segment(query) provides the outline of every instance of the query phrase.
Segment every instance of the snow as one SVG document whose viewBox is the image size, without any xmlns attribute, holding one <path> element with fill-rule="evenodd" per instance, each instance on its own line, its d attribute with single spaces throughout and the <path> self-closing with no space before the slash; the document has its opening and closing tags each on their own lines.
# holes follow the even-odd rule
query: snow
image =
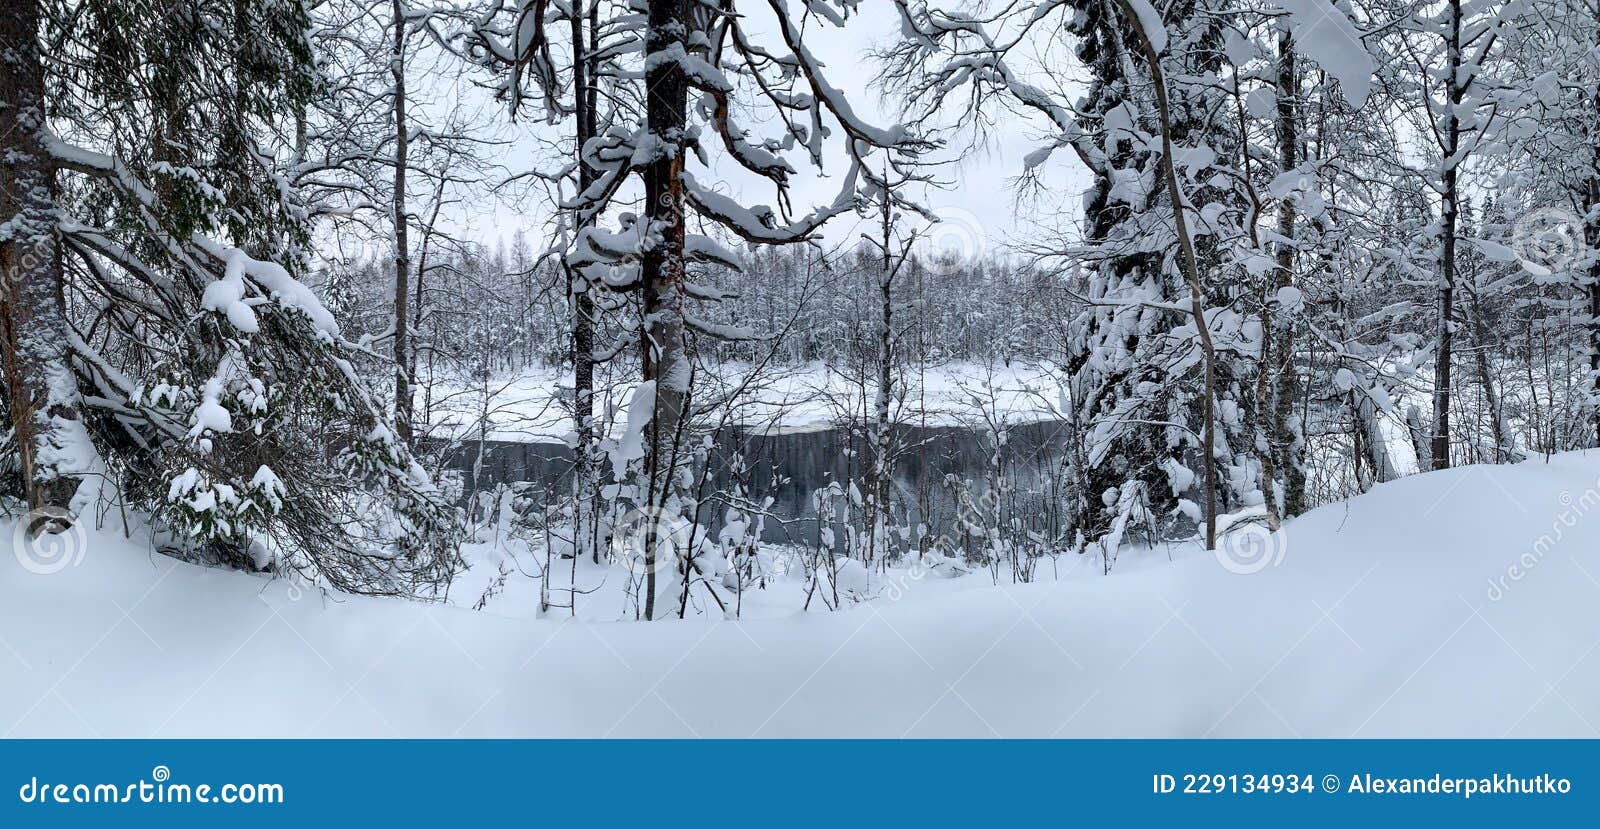
<svg viewBox="0 0 1600 829">
<path fill-rule="evenodd" d="M 0 728 L 7 737 L 142 736 L 498 736 L 1000 736 L 1345 737 L 1597 736 L 1600 666 L 1600 450 L 1495 467 L 1466 467 L 1402 479 L 1288 522 L 1281 534 L 1241 521 L 1216 556 L 1190 546 L 1124 551 L 1108 577 L 1090 560 L 1041 566 L 1041 583 L 993 587 L 986 571 L 946 579 L 910 570 L 873 575 L 876 598 L 835 613 L 766 607 L 762 618 L 635 623 L 534 616 L 525 579 L 478 612 L 462 607 L 321 594 L 238 572 L 205 569 L 153 554 L 107 530 L 66 538 L 83 552 L 80 563 L 49 575 L 25 571 L 12 556 L 0 557 Z M 780 583 L 767 591 L 792 599 L 794 582 Z"/>
<path fill-rule="evenodd" d="M 93 443 L 84 422 L 78 417 L 69 418 L 51 415 L 49 432 L 51 439 L 36 447 L 36 463 L 42 468 L 53 469 L 57 475 L 83 474 L 87 476 L 103 476 L 105 465 Z M 63 364 L 52 364 L 45 368 L 50 409 L 61 403 L 75 404 L 78 394 L 75 380 Z"/>
<path fill-rule="evenodd" d="M 1295 38 L 1295 45 L 1330 75 L 1338 80 L 1344 97 L 1351 106 L 1358 109 L 1363 106 L 1370 92 L 1372 78 L 1376 69 L 1372 54 L 1363 43 L 1350 17 L 1349 4 L 1345 2 L 1330 3 L 1326 0 L 1275 0 L 1288 13 Z"/>
<path fill-rule="evenodd" d="M 1012 423 L 1059 419 L 1064 386 L 1044 367 L 1019 361 L 990 368 L 974 362 L 957 361 L 910 373 L 903 379 L 906 392 L 902 420 L 910 425 L 974 426 L 974 396 Z M 570 417 L 558 400 L 565 384 L 570 399 L 570 370 L 535 368 L 488 382 L 491 400 L 485 408 L 481 393 L 468 383 L 448 384 L 434 396 L 440 403 L 435 434 L 476 438 L 481 412 L 488 410 L 488 439 L 516 442 L 562 442 L 572 431 Z M 818 431 L 832 428 L 840 421 L 841 407 L 854 406 L 856 418 L 861 416 L 860 387 L 820 362 L 765 369 L 763 378 L 739 403 L 734 421 L 769 433 Z M 617 388 L 608 404 L 600 390 L 596 394 L 596 412 L 623 410 L 631 392 Z M 737 386 L 750 372 L 749 366 L 726 364 L 715 372 L 727 387 Z"/>
<path fill-rule="evenodd" d="M 1139 26 L 1149 41 L 1152 49 L 1158 56 L 1166 50 L 1168 40 L 1167 31 L 1159 13 L 1148 0 L 1127 0 L 1128 5 L 1134 12 L 1138 19 Z"/>
<path fill-rule="evenodd" d="M 244 265 L 247 255 L 241 250 L 232 250 L 227 253 L 224 277 L 206 286 L 201 303 L 201 307 L 224 314 L 235 328 L 247 335 L 259 332 L 259 323 L 253 311 L 245 302 Z"/>
<path fill-rule="evenodd" d="M 1277 103 L 1275 91 L 1269 87 L 1257 87 L 1249 92 L 1246 101 L 1247 110 L 1252 117 L 1263 119 L 1275 116 Z"/>
<path fill-rule="evenodd" d="M 230 413 L 220 404 L 221 383 L 214 379 L 206 383 L 203 402 L 195 409 L 193 425 L 190 434 L 193 438 L 207 432 L 227 433 L 232 431 L 232 421 Z"/>
<path fill-rule="evenodd" d="M 633 391 L 627 413 L 626 426 L 616 451 L 612 453 L 613 474 L 616 481 L 623 481 L 629 463 L 645 458 L 645 432 L 654 415 L 656 400 L 656 381 L 645 381 L 637 385 Z"/>
<path fill-rule="evenodd" d="M 267 293 L 270 300 L 281 306 L 303 313 L 317 331 L 330 338 L 337 337 L 340 330 L 337 322 L 311 289 L 291 276 L 283 267 L 273 262 L 253 259 L 241 250 L 231 248 L 197 235 L 193 240 L 201 247 L 225 262 L 223 278 L 208 285 L 202 298 L 202 307 L 225 314 L 232 325 L 243 333 L 252 334 L 258 332 L 259 324 L 255 313 L 246 297 L 245 276 L 255 280 Z"/>
</svg>

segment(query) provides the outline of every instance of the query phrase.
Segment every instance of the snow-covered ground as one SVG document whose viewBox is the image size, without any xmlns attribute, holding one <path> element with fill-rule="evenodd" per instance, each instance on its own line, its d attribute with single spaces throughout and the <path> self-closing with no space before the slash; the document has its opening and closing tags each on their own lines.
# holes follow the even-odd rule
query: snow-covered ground
<svg viewBox="0 0 1600 829">
<path fill-rule="evenodd" d="M 1190 548 L 1126 551 L 1111 576 L 1062 562 L 1061 579 L 994 588 L 986 572 L 948 580 L 892 572 L 876 585 L 878 597 L 841 612 L 797 613 L 792 584 L 780 584 L 744 622 L 706 618 L 666 622 L 594 621 L 621 611 L 601 593 L 589 597 L 585 619 L 532 618 L 530 584 L 513 585 L 481 610 L 387 600 L 293 594 L 286 583 L 181 564 L 104 533 L 88 535 L 81 561 L 51 575 L 28 572 L 10 555 L 0 560 L 0 730 L 6 736 L 767 736 L 771 737 L 914 736 L 1600 736 L 1600 450 L 1498 467 L 1469 467 L 1406 478 L 1292 521 L 1280 535 L 1235 536 L 1221 557 Z"/>
<path fill-rule="evenodd" d="M 1063 397 L 1060 382 L 1042 367 L 1019 362 L 989 365 L 970 362 L 953 362 L 910 373 L 903 380 L 906 395 L 896 408 L 905 423 L 929 426 L 955 426 L 979 424 L 986 411 L 1015 423 L 1057 418 Z M 433 433 L 437 436 L 477 436 L 480 422 L 488 421 L 490 440 L 542 442 L 564 440 L 571 432 L 570 419 L 560 401 L 571 394 L 571 377 L 558 369 L 533 369 L 514 376 L 498 377 L 481 384 L 446 383 L 435 394 Z M 833 427 L 847 411 L 859 416 L 872 408 L 859 383 L 818 362 L 795 366 L 764 367 L 756 374 L 747 366 L 727 364 L 717 372 L 718 387 L 701 393 L 734 397 L 737 423 L 767 431 L 810 431 Z M 624 420 L 615 413 L 625 407 L 632 386 L 612 388 L 609 416 L 606 401 L 597 399 L 595 416 L 617 424 Z"/>
</svg>

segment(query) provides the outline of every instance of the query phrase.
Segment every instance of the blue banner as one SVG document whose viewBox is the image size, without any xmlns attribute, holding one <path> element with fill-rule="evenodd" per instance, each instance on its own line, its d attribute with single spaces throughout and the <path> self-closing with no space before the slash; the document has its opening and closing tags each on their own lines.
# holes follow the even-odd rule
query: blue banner
<svg viewBox="0 0 1600 829">
<path fill-rule="evenodd" d="M 0 741 L 0 826 L 304 824 L 338 823 L 464 826 L 503 819 L 525 825 L 662 827 L 735 821 L 769 825 L 1066 825 L 1087 820 L 1293 820 L 1298 825 L 1348 825 L 1351 820 L 1450 820 L 1474 825 L 1549 818 L 1592 823 L 1599 803 L 1600 745 L 1586 741 L 784 741 Z"/>
</svg>

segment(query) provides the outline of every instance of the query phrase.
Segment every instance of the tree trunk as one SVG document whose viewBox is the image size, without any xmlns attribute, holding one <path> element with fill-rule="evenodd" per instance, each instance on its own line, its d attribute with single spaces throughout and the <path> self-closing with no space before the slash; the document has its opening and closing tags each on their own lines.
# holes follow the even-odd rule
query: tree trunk
<svg viewBox="0 0 1600 829">
<path fill-rule="evenodd" d="M 1156 99 L 1162 142 L 1162 164 L 1174 215 L 1175 231 L 1179 244 L 1184 272 L 1190 291 L 1190 308 L 1201 345 L 1204 365 L 1203 436 L 1203 478 L 1207 504 L 1205 517 L 1207 549 L 1216 549 L 1217 492 L 1216 488 L 1215 429 L 1216 363 L 1215 349 L 1204 314 L 1204 298 L 1193 241 L 1188 231 L 1182 194 L 1174 161 L 1171 120 L 1164 75 L 1159 57 L 1128 0 L 1118 0 L 1125 18 L 1135 30 L 1150 71 Z"/>
<path fill-rule="evenodd" d="M 1287 518 L 1306 511 L 1305 491 L 1304 440 L 1294 421 L 1295 405 L 1300 396 L 1299 377 L 1294 359 L 1294 321 L 1287 315 L 1279 314 L 1273 350 L 1276 376 L 1271 401 L 1270 443 L 1273 464 L 1284 479 L 1282 513 Z M 1293 170 L 1299 165 L 1298 84 L 1296 49 L 1292 35 L 1286 29 L 1279 37 L 1279 72 L 1277 82 L 1277 122 L 1281 171 Z M 1279 241 L 1276 251 L 1275 287 L 1280 290 L 1294 285 L 1297 250 L 1291 241 Z M 1291 200 L 1281 199 L 1278 231 L 1282 240 L 1294 240 L 1296 231 L 1296 211 Z"/>
<path fill-rule="evenodd" d="M 1589 365 L 1592 378 L 1591 385 L 1591 394 L 1593 399 L 1595 436 L 1595 446 L 1600 446 L 1600 263 L 1590 267 L 1588 293 L 1590 322 L 1589 329 Z"/>
<path fill-rule="evenodd" d="M 893 315 L 892 288 L 896 269 L 891 250 L 893 224 L 892 205 L 889 192 L 884 192 L 881 205 L 882 259 L 879 280 L 879 297 L 880 311 L 877 334 L 877 350 L 878 370 L 873 438 L 874 448 L 871 488 L 869 559 L 881 557 L 888 551 L 878 548 L 887 544 L 887 535 L 891 470 L 891 436 L 890 410 L 893 388 Z"/>
<path fill-rule="evenodd" d="M 654 407 L 645 445 L 646 494 L 650 517 L 645 536 L 644 566 L 646 573 L 645 619 L 654 619 L 657 530 L 665 509 L 673 502 L 676 460 L 690 378 L 683 314 L 685 233 L 683 171 L 688 82 L 679 61 L 659 56 L 672 49 L 689 49 L 688 38 L 693 26 L 690 0 L 651 0 L 646 48 L 647 125 L 650 138 L 657 144 L 644 173 L 647 232 L 655 241 L 642 256 L 643 337 L 641 345 L 644 382 L 655 382 Z"/>
<path fill-rule="evenodd" d="M 1371 466 L 1374 484 L 1387 482 L 1399 477 L 1388 449 L 1388 443 L 1377 408 L 1369 396 L 1362 391 L 1353 389 L 1348 393 L 1349 407 L 1353 425 L 1353 439 L 1358 451 Z M 1357 466 L 1362 458 L 1356 458 Z M 1368 487 L 1361 487 L 1362 492 Z"/>
<path fill-rule="evenodd" d="M 1474 272 L 1468 283 L 1468 302 L 1472 320 L 1473 349 L 1478 377 L 1483 390 L 1486 406 L 1491 423 L 1491 432 L 1495 447 L 1494 463 L 1506 463 L 1521 459 L 1512 438 L 1488 355 L 1488 336 Z"/>
<path fill-rule="evenodd" d="M 410 265 L 406 197 L 409 136 L 406 109 L 405 41 L 406 35 L 405 9 L 401 0 L 392 0 L 394 39 L 390 66 L 393 79 L 393 117 L 396 142 L 394 171 L 392 220 L 393 226 L 395 275 L 393 321 L 394 330 L 393 351 L 395 366 L 395 420 L 399 438 L 409 448 L 412 443 L 412 392 L 409 375 L 409 316 L 408 312 Z"/>
<path fill-rule="evenodd" d="M 18 0 L 0 22 L 0 126 L 0 149 L 7 162 L 0 167 L 0 329 L 12 427 L 20 455 L 22 475 L 30 508 L 68 508 L 91 450 L 80 420 L 80 398 L 68 361 L 68 334 L 55 207 L 55 165 L 43 141 L 46 132 L 44 71 L 38 41 L 40 12 L 37 0 Z"/>
<path fill-rule="evenodd" d="M 1588 274 L 1589 328 L 1589 364 L 1591 376 L 1591 394 L 1593 398 L 1595 435 L 1596 446 L 1600 446 L 1600 261 L 1590 266 Z M 1600 227 L 1591 231 L 1595 240 L 1591 244 L 1600 245 Z"/>
<path fill-rule="evenodd" d="M 1588 250 L 1598 258 L 1589 263 L 1585 288 L 1588 306 L 1588 339 L 1591 401 L 1595 446 L 1600 446 L 1600 256 L 1593 253 L 1600 250 L 1600 217 L 1595 216 L 1596 209 L 1600 207 L 1600 147 L 1591 147 L 1591 168 L 1587 183 L 1584 202 L 1588 219 L 1585 223 L 1584 232 Z M 1592 96 L 1595 105 L 1600 106 L 1600 85 L 1597 86 Z"/>
<path fill-rule="evenodd" d="M 1427 472 L 1435 468 L 1432 456 L 1433 447 L 1428 437 L 1421 413 L 1415 405 L 1408 407 L 1406 414 L 1406 427 L 1412 443 L 1417 460 L 1418 472 Z"/>
<path fill-rule="evenodd" d="M 1438 305 L 1438 347 L 1435 376 L 1433 432 L 1431 438 L 1432 469 L 1444 469 L 1450 466 L 1450 416 L 1454 328 L 1454 311 L 1456 268 L 1456 236 L 1459 212 L 1458 170 L 1461 162 L 1456 156 L 1460 143 L 1460 124 L 1457 112 L 1465 92 L 1460 79 L 1461 58 L 1461 0 L 1450 0 L 1447 38 L 1448 92 L 1449 103 L 1443 131 L 1442 164 L 1441 224 L 1442 242 L 1440 291 Z"/>
<path fill-rule="evenodd" d="M 577 438 L 574 456 L 574 556 L 579 555 L 583 545 L 589 546 L 592 560 L 599 564 L 600 550 L 595 538 L 592 518 L 595 496 L 593 444 L 594 333 L 593 329 L 594 303 L 591 288 L 577 270 L 569 267 L 567 271 L 569 296 L 572 304 L 571 342 L 574 379 L 573 420 Z M 579 192 L 585 192 L 597 179 L 597 172 L 583 160 L 584 146 L 595 136 L 597 128 L 597 87 L 592 56 L 596 50 L 597 43 L 586 44 L 584 32 L 585 0 L 575 0 L 571 21 L 571 36 L 574 52 L 575 147 Z M 591 39 L 597 36 L 595 28 L 599 0 L 587 0 Z M 587 221 L 574 229 L 581 231 Z"/>
</svg>

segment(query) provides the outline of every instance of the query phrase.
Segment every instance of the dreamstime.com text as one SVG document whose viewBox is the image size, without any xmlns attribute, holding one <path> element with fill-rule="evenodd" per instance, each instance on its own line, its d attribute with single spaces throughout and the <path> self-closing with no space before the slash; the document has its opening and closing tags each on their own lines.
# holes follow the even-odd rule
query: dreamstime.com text
<svg viewBox="0 0 1600 829">
<path fill-rule="evenodd" d="M 285 792 L 281 784 L 263 783 L 188 784 L 170 782 L 171 772 L 165 765 L 156 765 L 148 777 L 125 783 L 73 783 L 42 780 L 35 776 L 20 786 L 18 793 L 20 802 L 43 805 L 136 804 L 185 805 L 189 804 L 258 805 L 284 804 Z"/>
</svg>

